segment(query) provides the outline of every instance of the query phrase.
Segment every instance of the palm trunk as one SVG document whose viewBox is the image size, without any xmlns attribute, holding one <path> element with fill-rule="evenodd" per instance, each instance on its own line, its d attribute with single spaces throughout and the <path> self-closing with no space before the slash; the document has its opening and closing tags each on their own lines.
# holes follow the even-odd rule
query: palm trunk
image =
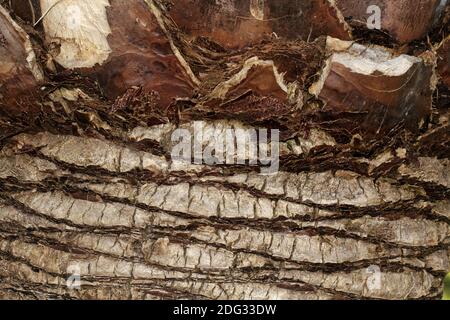
<svg viewBox="0 0 450 320">
<path fill-rule="evenodd" d="M 449 269 L 450 203 L 448 37 L 448 8 L 445 1 L 420 0 L 425 14 L 414 24 L 409 23 L 416 11 L 406 11 L 404 1 L 375 0 L 382 11 L 382 30 L 369 30 L 359 22 L 367 16 L 366 5 L 351 6 L 350 1 L 240 0 L 215 1 L 109 0 L 26 1 L 0 1 L 0 232 L 0 299 L 19 299 L 434 299 L 442 297 L 442 281 Z M 227 135 L 227 130 L 280 129 L 279 172 L 263 176 L 258 166 L 243 164 L 214 165 L 175 161 L 173 135 L 181 129 L 194 138 L 199 124 L 204 128 L 203 147 Z"/>
</svg>

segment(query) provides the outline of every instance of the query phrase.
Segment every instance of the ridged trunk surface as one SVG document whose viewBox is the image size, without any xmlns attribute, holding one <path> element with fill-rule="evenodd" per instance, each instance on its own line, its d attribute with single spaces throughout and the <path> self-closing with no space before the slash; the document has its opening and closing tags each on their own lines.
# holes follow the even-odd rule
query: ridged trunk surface
<svg viewBox="0 0 450 320">
<path fill-rule="evenodd" d="M 411 23 L 419 10 L 405 1 L 385 0 L 372 1 L 382 9 L 382 31 L 365 28 L 369 1 L 329 0 L 178 0 L 174 1 L 146 0 L 32 0 L 0 1 L 0 299 L 440 299 L 444 277 L 450 268 L 450 237 L 449 12 L 447 1 L 419 0 L 422 16 Z M 176 161 L 171 158 L 173 133 L 182 128 L 194 137 L 196 124 L 204 127 L 203 146 L 227 136 L 227 129 L 280 129 L 279 172 L 262 176 L 259 166 L 194 164 Z"/>
</svg>

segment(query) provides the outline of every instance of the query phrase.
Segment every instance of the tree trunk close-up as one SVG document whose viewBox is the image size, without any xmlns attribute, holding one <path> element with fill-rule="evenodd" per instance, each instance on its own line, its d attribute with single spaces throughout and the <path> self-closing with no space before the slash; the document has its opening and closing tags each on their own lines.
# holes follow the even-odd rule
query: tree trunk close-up
<svg viewBox="0 0 450 320">
<path fill-rule="evenodd" d="M 450 1 L 441 0 L 0 0 L 0 299 L 241 300 L 378 299 L 442 299 L 445 275 L 450 271 Z"/>
</svg>

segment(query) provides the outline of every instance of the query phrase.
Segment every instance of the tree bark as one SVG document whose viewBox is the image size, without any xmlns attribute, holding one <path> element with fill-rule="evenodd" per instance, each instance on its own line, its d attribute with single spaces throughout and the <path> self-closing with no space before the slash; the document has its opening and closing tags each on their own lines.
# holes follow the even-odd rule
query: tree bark
<svg viewBox="0 0 450 320">
<path fill-rule="evenodd" d="M 382 30 L 369 30 L 360 22 L 367 17 L 367 1 L 283 0 L 166 1 L 160 0 L 29 0 L 0 2 L 0 299 L 440 299 L 444 277 L 450 266 L 450 149 L 448 57 L 449 11 L 445 1 L 419 1 L 425 13 L 411 24 L 417 11 L 405 10 L 405 1 L 374 0 L 384 11 Z M 203 146 L 227 135 L 227 129 L 280 129 L 280 171 L 273 175 L 260 175 L 260 168 L 249 163 L 237 165 L 190 164 L 172 159 L 173 134 L 180 128 L 194 136 L 199 123 L 204 129 Z M 75 288 L 70 281 L 80 276 L 81 284 Z"/>
</svg>

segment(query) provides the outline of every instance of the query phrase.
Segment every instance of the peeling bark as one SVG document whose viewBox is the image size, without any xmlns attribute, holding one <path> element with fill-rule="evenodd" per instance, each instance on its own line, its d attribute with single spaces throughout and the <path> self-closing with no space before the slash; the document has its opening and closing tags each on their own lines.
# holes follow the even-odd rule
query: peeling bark
<svg viewBox="0 0 450 320">
<path fill-rule="evenodd" d="M 384 30 L 393 38 L 402 43 L 409 42 L 420 39 L 427 35 L 441 20 L 446 7 L 448 5 L 447 0 L 418 0 L 412 6 L 410 1 L 404 0 L 395 1 L 385 0 L 366 0 L 362 1 L 342 0 L 337 0 L 338 6 L 341 10 L 343 15 L 350 20 L 350 24 L 359 27 L 366 27 L 367 21 L 371 14 L 375 14 L 375 11 L 369 9 L 370 6 L 376 6 L 380 9 L 381 27 Z"/>
<path fill-rule="evenodd" d="M 442 280 L 449 269 L 450 209 L 448 79 L 448 10 L 438 1 L 420 1 L 420 19 L 415 19 L 419 10 L 400 1 L 373 1 L 384 9 L 381 34 L 368 30 L 358 21 L 365 19 L 368 1 L 280 1 L 132 0 L 71 1 L 0 1 L 0 250 L 0 299 L 439 299 L 442 295 Z M 196 125 L 204 127 L 202 148 L 227 137 L 228 130 L 279 129 L 279 173 L 261 176 L 259 165 L 250 165 L 251 155 L 244 155 L 245 163 L 217 165 L 172 160 L 173 134 L 180 129 L 194 136 Z M 81 276 L 81 287 L 74 289 L 66 284 L 75 267 Z M 379 270 L 380 286 L 373 286 L 373 267 Z M 269 149 L 277 142 L 270 139 L 263 146 Z M 238 152 L 234 149 L 227 157 L 237 160 Z M 231 136 L 234 145 L 243 137 Z"/>
<path fill-rule="evenodd" d="M 433 73 L 434 64 L 422 59 L 406 55 L 393 56 L 388 50 L 376 47 L 371 48 L 353 43 L 348 43 L 333 39 L 328 39 L 328 48 L 332 53 L 321 74 L 321 79 L 311 87 L 310 92 L 318 97 L 326 103 L 326 108 L 332 111 L 363 112 L 367 113 L 363 122 L 357 125 L 366 128 L 369 134 L 377 134 L 391 129 L 400 121 L 405 121 L 407 126 L 413 130 L 423 125 L 425 119 L 431 111 L 431 94 L 434 85 L 431 81 Z"/>
</svg>

